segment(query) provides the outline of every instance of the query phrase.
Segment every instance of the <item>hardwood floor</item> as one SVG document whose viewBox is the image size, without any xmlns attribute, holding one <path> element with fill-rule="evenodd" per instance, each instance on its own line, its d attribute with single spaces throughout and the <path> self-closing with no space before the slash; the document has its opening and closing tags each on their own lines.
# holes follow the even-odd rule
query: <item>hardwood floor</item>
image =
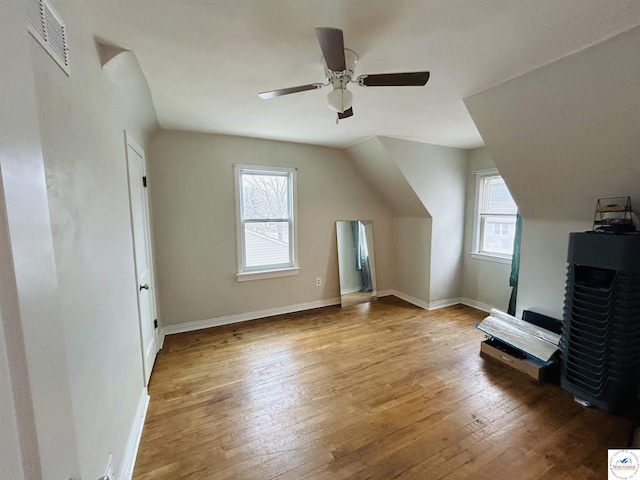
<svg viewBox="0 0 640 480">
<path fill-rule="evenodd" d="M 571 395 L 555 385 L 540 383 L 494 360 L 479 357 L 479 347 L 484 335 L 473 327 L 486 314 L 462 305 L 427 312 L 390 296 L 377 301 L 344 308 L 332 307 L 166 337 L 149 386 L 151 399 L 133 478 L 137 480 L 216 479 L 549 479 L 607 479 L 607 448 L 627 448 L 632 425 L 630 421 L 575 404 Z"/>
</svg>

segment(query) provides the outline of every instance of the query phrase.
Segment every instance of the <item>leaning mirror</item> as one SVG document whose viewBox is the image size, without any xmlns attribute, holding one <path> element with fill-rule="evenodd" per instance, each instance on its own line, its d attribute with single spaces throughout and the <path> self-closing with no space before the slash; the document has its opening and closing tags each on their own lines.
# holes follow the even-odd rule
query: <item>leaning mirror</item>
<svg viewBox="0 0 640 480">
<path fill-rule="evenodd" d="M 341 301 L 343 307 L 377 299 L 375 267 L 373 233 L 373 221 L 355 220 L 353 221 L 337 221 L 336 225 Z"/>
</svg>

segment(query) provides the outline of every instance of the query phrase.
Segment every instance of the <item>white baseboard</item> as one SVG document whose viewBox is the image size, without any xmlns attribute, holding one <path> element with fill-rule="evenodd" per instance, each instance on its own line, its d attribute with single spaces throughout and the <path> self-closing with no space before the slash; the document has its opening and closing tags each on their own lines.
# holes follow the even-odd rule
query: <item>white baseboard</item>
<svg viewBox="0 0 640 480">
<path fill-rule="evenodd" d="M 492 306 L 472 299 L 470 299 L 465 297 L 461 297 L 459 303 L 461 303 L 465 305 L 488 313 L 491 309 L 496 308 Z"/>
<path fill-rule="evenodd" d="M 332 298 L 330 299 L 308 302 L 281 307 L 279 307 L 244 313 L 225 316 L 168 326 L 161 328 L 161 344 L 163 344 L 165 335 L 180 333 L 236 323 L 290 313 L 340 304 L 340 298 Z"/>
<path fill-rule="evenodd" d="M 119 476 L 117 478 L 121 480 L 131 480 L 134 468 L 141 437 L 143 429 L 150 398 L 145 387 L 140 398 L 130 433 L 128 442 Z"/>
<path fill-rule="evenodd" d="M 160 329 L 159 340 L 159 346 L 161 350 L 166 335 L 181 333 L 247 321 L 279 315 L 340 304 L 340 298 L 332 298 L 330 299 L 308 302 L 298 304 L 218 317 L 180 324 L 167 326 Z M 462 303 L 473 308 L 488 312 L 494 307 L 463 297 L 459 297 L 430 302 L 425 301 L 396 290 L 390 289 L 377 291 L 377 298 L 392 295 L 426 310 L 433 310 Z"/>
<path fill-rule="evenodd" d="M 396 290 L 386 290 L 382 292 L 377 296 L 393 295 L 417 306 L 429 310 L 434 310 L 458 304 L 462 304 L 483 311 L 487 312 L 496 307 L 465 297 L 457 297 L 430 302 L 428 303 L 417 298 Z"/>
<path fill-rule="evenodd" d="M 377 295 L 376 295 L 378 298 L 381 297 L 393 295 L 395 294 L 393 290 L 383 290 L 381 291 L 377 291 Z"/>
<path fill-rule="evenodd" d="M 429 304 L 425 301 L 404 293 L 396 290 L 389 290 L 390 294 L 395 296 L 410 303 L 423 309 L 428 310 Z"/>
<path fill-rule="evenodd" d="M 444 299 L 432 302 L 429 302 L 428 306 L 428 310 L 434 310 L 454 305 L 461 304 L 461 297 L 453 297 L 455 298 Z"/>
<path fill-rule="evenodd" d="M 380 292 L 378 296 L 393 295 L 414 305 L 427 310 L 433 310 L 458 304 L 462 302 L 460 297 L 445 299 L 433 302 L 429 302 L 396 290 L 385 290 L 384 292 Z"/>
</svg>

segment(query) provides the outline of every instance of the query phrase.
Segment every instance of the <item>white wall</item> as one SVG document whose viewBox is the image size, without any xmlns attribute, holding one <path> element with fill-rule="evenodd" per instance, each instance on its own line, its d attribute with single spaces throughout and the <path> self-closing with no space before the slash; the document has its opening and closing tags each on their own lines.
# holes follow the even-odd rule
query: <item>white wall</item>
<svg viewBox="0 0 640 480">
<path fill-rule="evenodd" d="M 496 168 L 487 147 L 482 147 L 469 151 L 466 185 L 465 218 L 463 254 L 462 297 L 484 304 L 484 308 L 491 307 L 507 311 L 511 290 L 509 283 L 511 265 L 482 259 L 472 258 L 471 253 L 473 249 L 473 235 L 476 194 L 476 176 L 471 172 Z"/>
<path fill-rule="evenodd" d="M 0 434 L 0 477 L 10 479 L 57 479 L 77 476 L 79 472 L 62 323 L 58 307 L 56 274 L 42 153 L 39 135 L 34 83 L 23 2 L 16 0 L 3 1 L 0 19 L 0 57 L 5 62 L 0 71 L 0 170 L 2 182 L 0 186 L 0 315 L 2 331 L 0 335 L 0 383 L 1 393 Z"/>
<path fill-rule="evenodd" d="M 424 308 L 428 308 L 430 299 L 430 270 L 432 250 L 432 219 L 416 217 L 393 217 L 393 242 L 394 288 L 400 297 Z"/>
<path fill-rule="evenodd" d="M 462 256 L 467 154 L 464 150 L 384 137 L 374 137 L 347 149 L 347 153 L 363 176 L 373 188 L 378 191 L 390 206 L 394 215 L 394 271 L 394 290 L 417 300 L 418 304 L 427 308 L 431 302 L 457 301 L 462 291 Z M 421 261 L 411 262 L 407 251 L 413 252 Z M 426 246 L 422 243 L 427 236 L 430 242 Z"/>
<path fill-rule="evenodd" d="M 369 187 L 381 197 L 390 208 L 394 216 L 415 217 L 430 217 L 428 210 L 409 183 L 398 166 L 393 160 L 389 152 L 378 137 L 373 137 L 346 149 L 345 151 L 358 171 Z"/>
<path fill-rule="evenodd" d="M 640 76 L 640 26 L 629 31 L 465 99 L 466 104 L 495 162 L 507 184 L 524 218 L 518 300 L 518 312 L 527 307 L 560 319 L 562 314 L 568 233 L 591 229 L 597 198 L 624 195 L 640 198 L 640 181 L 638 127 L 640 120 L 639 80 Z"/>
<path fill-rule="evenodd" d="M 374 225 L 378 289 L 389 289 L 391 282 L 391 214 L 389 209 L 362 180 L 343 151 L 328 148 L 239 137 L 161 130 L 153 138 L 149 155 L 149 187 L 154 208 L 153 219 L 157 257 L 158 288 L 163 326 L 214 319 L 231 315 L 339 298 L 339 284 L 335 221 L 355 219 L 372 220 Z M 237 282 L 235 195 L 233 163 L 296 167 L 297 171 L 298 193 L 299 275 L 295 276 L 243 282 Z M 315 277 L 323 277 L 323 287 L 315 287 Z"/>
<path fill-rule="evenodd" d="M 137 287 L 135 283 L 129 211 L 124 129 L 141 145 L 145 145 L 150 132 L 157 128 L 157 120 L 147 85 L 133 53 L 125 53 L 115 58 L 102 70 L 93 36 L 83 25 L 82 5 L 64 1 L 58 10 L 67 25 L 70 51 L 71 75 L 67 77 L 34 40 L 30 41 L 33 61 L 57 272 L 61 324 L 63 328 L 78 459 L 82 478 L 90 479 L 102 476 L 111 452 L 117 474 L 124 466 L 127 444 L 144 391 L 137 309 Z M 48 415 L 54 417 L 59 414 L 51 408 Z"/>
<path fill-rule="evenodd" d="M 11 381 L 11 376 L 7 351 L 4 333 L 4 322 L 2 322 L 1 311 L 0 312 L 0 334 L 0 405 L 3 405 L 0 409 L 0 464 L 2 467 L 0 474 L 1 479 L 25 480 L 22 455 L 18 427 L 18 421 L 15 402 L 16 402 Z"/>
<path fill-rule="evenodd" d="M 378 137 L 373 137 L 345 150 L 360 175 L 372 191 L 378 192 L 393 213 L 393 275 L 392 290 L 399 296 L 424 308 L 428 308 L 430 292 L 431 258 L 431 217 L 427 207 L 418 196 L 389 151 Z"/>
<path fill-rule="evenodd" d="M 591 230 L 592 226 L 590 220 L 574 221 L 536 220 L 529 219 L 523 222 L 520 273 L 518 290 L 517 315 L 521 315 L 522 310 L 526 309 L 535 311 L 557 319 L 562 319 L 566 279 L 569 233 Z"/>
<path fill-rule="evenodd" d="M 495 162 L 511 191 L 524 218 L 577 220 L 583 218 L 592 220 L 597 198 L 602 197 L 640 194 L 640 183 L 638 127 L 640 123 L 640 99 L 638 84 L 640 74 L 640 26 L 634 29 L 465 99 L 466 104 Z"/>
<path fill-rule="evenodd" d="M 431 254 L 429 299 L 430 303 L 458 298 L 461 294 L 462 256 L 467 154 L 465 150 L 383 137 L 380 141 L 409 183 L 432 217 Z"/>
</svg>

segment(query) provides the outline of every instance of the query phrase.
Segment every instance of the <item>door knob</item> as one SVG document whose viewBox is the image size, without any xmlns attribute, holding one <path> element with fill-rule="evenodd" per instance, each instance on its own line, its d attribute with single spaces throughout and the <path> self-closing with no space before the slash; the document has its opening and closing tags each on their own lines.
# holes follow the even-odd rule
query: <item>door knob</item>
<svg viewBox="0 0 640 480">
<path fill-rule="evenodd" d="M 148 283 L 147 283 L 143 285 L 140 285 L 139 287 L 140 291 L 144 290 L 142 289 L 149 290 L 149 288 L 150 288 Z"/>
</svg>

